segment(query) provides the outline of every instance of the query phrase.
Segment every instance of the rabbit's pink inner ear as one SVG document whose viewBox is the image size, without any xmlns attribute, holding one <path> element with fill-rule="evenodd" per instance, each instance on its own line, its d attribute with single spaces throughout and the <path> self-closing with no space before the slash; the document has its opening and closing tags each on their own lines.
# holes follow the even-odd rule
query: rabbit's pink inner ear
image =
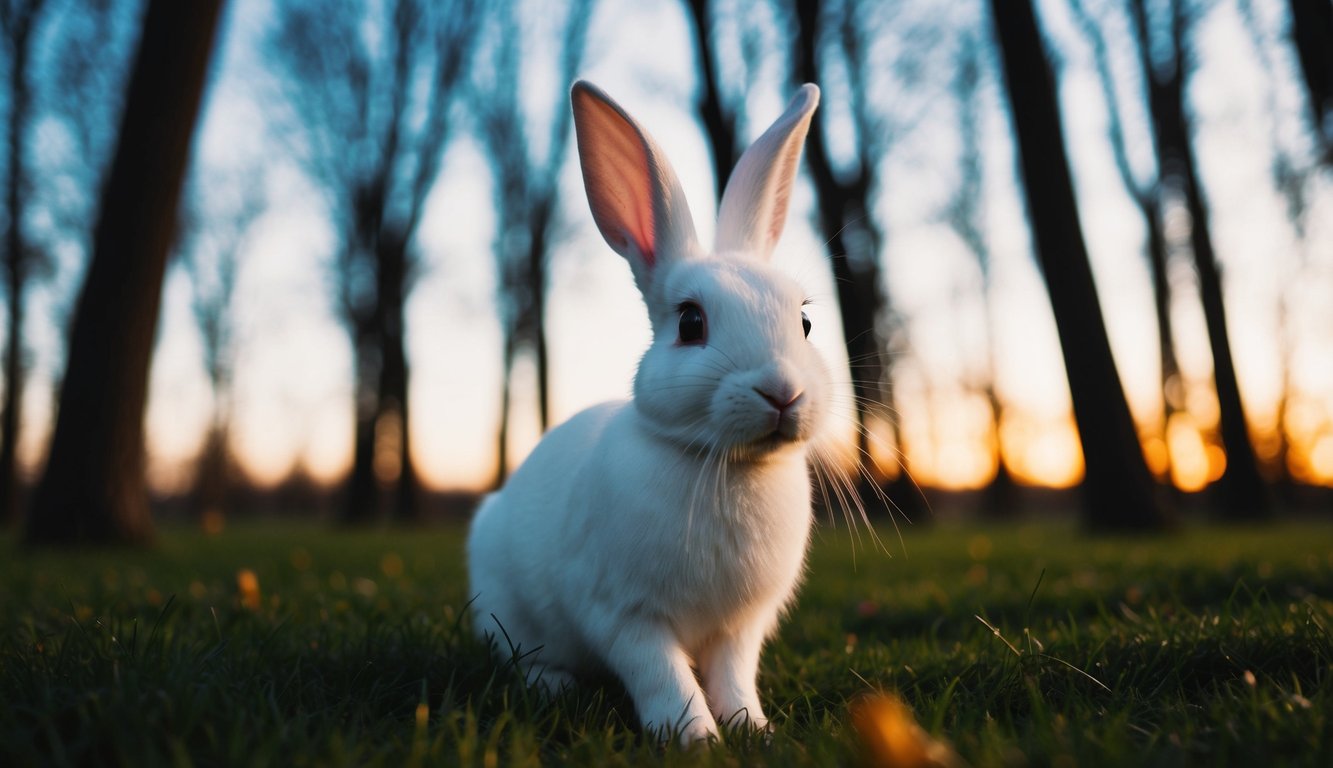
<svg viewBox="0 0 1333 768">
<path fill-rule="evenodd" d="M 656 234 L 651 161 L 645 143 L 634 126 L 614 107 L 581 82 L 574 89 L 572 99 L 579 156 L 589 203 L 594 220 L 603 237 L 615 251 L 628 258 L 642 260 L 643 266 L 651 269 L 655 260 L 654 246 Z"/>
<path fill-rule="evenodd" d="M 802 150 L 802 143 L 798 140 L 787 142 L 778 158 L 767 214 L 764 218 L 768 223 L 763 248 L 770 253 L 778 242 L 785 228 L 791 193 L 797 171 Z"/>
</svg>

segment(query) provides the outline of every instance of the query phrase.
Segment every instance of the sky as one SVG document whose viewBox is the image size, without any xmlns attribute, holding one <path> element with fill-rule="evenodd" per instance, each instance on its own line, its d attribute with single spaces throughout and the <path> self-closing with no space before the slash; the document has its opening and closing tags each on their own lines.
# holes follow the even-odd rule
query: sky
<svg viewBox="0 0 1333 768">
<path fill-rule="evenodd" d="M 1055 329 L 1028 236 L 1002 97 L 992 76 L 983 86 L 981 120 L 987 235 L 993 263 L 989 305 L 981 300 L 982 280 L 975 259 L 939 218 L 956 173 L 958 143 L 947 98 L 929 105 L 923 125 L 894 148 L 883 171 L 877 213 L 887 225 L 886 289 L 908 327 L 908 347 L 895 358 L 896 395 L 918 482 L 955 488 L 983 484 L 994 468 L 987 404 L 967 383 L 986 367 L 988 340 L 993 339 L 998 388 L 1009 409 L 999 437 L 1020 477 L 1033 482 L 1068 486 L 1082 470 Z M 330 302 L 329 256 L 335 239 L 319 198 L 265 127 L 271 96 L 258 48 L 270 18 L 263 0 L 234 0 L 196 147 L 196 168 L 263 171 L 270 206 L 247 239 L 236 297 L 238 327 L 233 438 L 244 471 L 261 483 L 278 482 L 299 464 L 323 481 L 336 479 L 349 462 L 352 431 L 350 348 Z M 1303 399 L 1294 404 L 1310 462 L 1333 485 L 1333 301 L 1333 180 L 1312 180 L 1305 242 L 1297 241 L 1269 177 L 1267 146 L 1273 132 L 1299 150 L 1299 90 L 1266 74 L 1237 6 L 1223 1 L 1207 16 L 1197 37 L 1200 66 L 1190 84 L 1199 155 L 1226 284 L 1230 327 L 1247 407 L 1257 433 L 1272 423 L 1284 369 Z M 490 179 L 475 141 L 463 134 L 450 147 L 417 239 L 424 269 L 407 306 L 414 456 L 422 481 L 432 488 L 481 488 L 492 476 L 499 401 L 499 329 L 495 313 Z M 1162 431 L 1155 323 L 1140 222 L 1119 181 L 1105 137 L 1108 115 L 1090 58 L 1061 1 L 1040 4 L 1048 34 L 1060 49 L 1061 95 L 1083 224 L 1116 358 L 1132 409 L 1147 435 Z M 553 254 L 549 316 L 555 421 L 594 403 L 628 396 L 636 361 L 649 340 L 648 324 L 625 263 L 602 242 L 588 214 L 574 152 L 560 179 L 564 240 Z M 596 6 L 582 75 L 610 93 L 654 135 L 679 173 L 703 243 L 711 240 L 715 200 L 705 140 L 690 110 L 695 86 L 694 52 L 682 4 L 666 0 L 638 3 L 603 1 Z M 163 491 L 183 490 L 208 421 L 210 397 L 184 271 L 172 269 L 167 280 L 147 417 L 151 484 Z M 1217 415 L 1208 380 L 1211 366 L 1192 270 L 1181 263 L 1172 271 L 1173 309 L 1189 410 L 1165 432 L 1182 486 L 1199 485 L 1221 468 L 1205 433 Z M 826 256 L 813 226 L 813 190 L 802 180 L 775 261 L 803 282 L 812 298 L 813 341 L 839 371 L 846 361 Z M 770 70 L 749 97 L 752 131 L 776 117 L 789 93 Z M 538 41 L 525 89 L 542 109 L 562 108 L 566 84 L 552 83 Z M 29 397 L 26 458 L 37 462 L 50 420 L 51 397 Z M 539 437 L 532 401 L 519 398 L 510 455 L 519 460 Z M 1130 82 L 1121 95 L 1133 156 L 1144 166 L 1146 134 Z M 1281 34 L 1280 2 L 1253 2 L 1267 35 Z M 1279 302 L 1285 302 L 1292 343 L 1284 366 L 1277 325 Z M 518 393 L 529 391 L 536 372 L 525 362 L 517 370 Z M 53 368 L 38 352 L 37 381 Z M 1147 454 L 1155 462 L 1163 447 L 1148 439 Z"/>
</svg>

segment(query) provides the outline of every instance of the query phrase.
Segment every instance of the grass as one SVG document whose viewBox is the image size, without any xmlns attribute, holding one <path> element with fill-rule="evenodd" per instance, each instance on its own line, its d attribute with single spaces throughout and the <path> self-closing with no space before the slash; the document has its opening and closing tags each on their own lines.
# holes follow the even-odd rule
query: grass
<svg viewBox="0 0 1333 768">
<path fill-rule="evenodd" d="M 948 741 L 971 765 L 1333 765 L 1333 524 L 1302 523 L 1259 529 L 1192 529 L 1161 539 L 1087 539 L 1058 524 L 997 528 L 908 528 L 893 557 L 854 545 L 844 529 L 819 530 L 800 603 L 764 656 L 760 689 L 777 730 L 770 738 L 729 732 L 723 744 L 683 750 L 637 733 L 631 705 L 614 681 L 595 682 L 549 701 L 525 689 L 510 663 L 495 662 L 469 632 L 460 527 L 407 532 L 336 533 L 312 526 L 238 526 L 217 537 L 170 530 L 151 552 L 22 553 L 4 538 L 7 562 L 0 564 L 0 752 L 6 765 L 54 764 L 435 765 L 513 764 L 814 765 L 856 764 L 864 759 L 848 705 L 872 690 L 897 691 L 927 731 Z"/>
</svg>

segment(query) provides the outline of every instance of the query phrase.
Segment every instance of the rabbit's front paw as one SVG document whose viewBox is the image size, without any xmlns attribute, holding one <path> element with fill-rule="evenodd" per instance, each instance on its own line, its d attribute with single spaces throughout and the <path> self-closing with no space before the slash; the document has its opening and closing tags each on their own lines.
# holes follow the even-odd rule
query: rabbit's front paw
<svg viewBox="0 0 1333 768">
<path fill-rule="evenodd" d="M 647 730 L 657 732 L 665 741 L 675 734 L 681 744 L 687 746 L 693 743 L 719 737 L 718 725 L 711 713 L 694 698 L 682 707 L 679 702 L 668 701 L 664 699 L 644 706 L 642 720 Z"/>
<path fill-rule="evenodd" d="M 683 724 L 679 731 L 679 739 L 681 744 L 687 746 L 691 744 L 718 738 L 718 731 L 717 726 L 711 715 L 695 716 L 689 723 Z"/>
<path fill-rule="evenodd" d="M 715 719 L 722 728 L 731 731 L 761 731 L 769 734 L 773 731 L 773 727 L 760 709 L 756 698 L 752 707 L 743 705 L 724 707 L 714 707 Z"/>
</svg>

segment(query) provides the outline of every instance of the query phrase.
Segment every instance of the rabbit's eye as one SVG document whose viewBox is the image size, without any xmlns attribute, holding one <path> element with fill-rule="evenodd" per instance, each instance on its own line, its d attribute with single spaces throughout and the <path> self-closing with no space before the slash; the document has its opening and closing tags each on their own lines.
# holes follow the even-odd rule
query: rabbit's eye
<svg viewBox="0 0 1333 768">
<path fill-rule="evenodd" d="M 683 344 L 702 344 L 705 339 L 705 321 L 702 309 L 696 304 L 687 302 L 681 305 L 680 309 L 679 332 L 679 341 Z"/>
<path fill-rule="evenodd" d="M 801 314 L 802 323 L 804 335 L 808 338 L 812 325 L 808 315 L 803 311 Z"/>
</svg>

